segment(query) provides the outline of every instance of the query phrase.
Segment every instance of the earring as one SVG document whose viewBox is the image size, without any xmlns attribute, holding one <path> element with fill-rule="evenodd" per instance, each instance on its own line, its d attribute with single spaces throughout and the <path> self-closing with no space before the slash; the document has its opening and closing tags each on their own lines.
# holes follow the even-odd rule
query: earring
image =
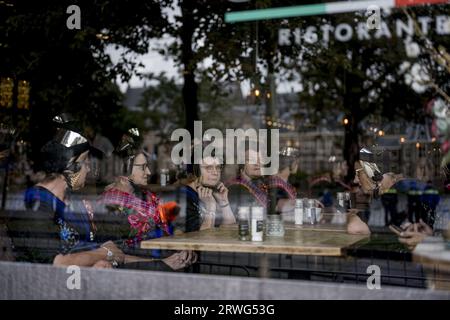
<svg viewBox="0 0 450 320">
<path fill-rule="evenodd" d="M 69 183 L 70 186 L 72 190 L 78 190 L 75 188 L 79 180 L 80 176 L 80 174 L 78 173 L 72 173 L 68 175 Z"/>
</svg>

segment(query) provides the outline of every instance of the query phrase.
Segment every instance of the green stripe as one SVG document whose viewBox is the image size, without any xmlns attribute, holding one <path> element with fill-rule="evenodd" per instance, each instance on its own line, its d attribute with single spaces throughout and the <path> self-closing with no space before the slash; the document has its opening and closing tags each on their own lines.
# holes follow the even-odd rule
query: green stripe
<svg viewBox="0 0 450 320">
<path fill-rule="evenodd" d="M 236 22 L 253 21 L 271 19 L 284 18 L 300 16 L 305 16 L 325 14 L 326 12 L 326 4 L 311 4 L 313 5 L 308 5 L 287 7 L 264 9 L 242 11 L 225 13 L 225 22 L 230 23 Z"/>
</svg>

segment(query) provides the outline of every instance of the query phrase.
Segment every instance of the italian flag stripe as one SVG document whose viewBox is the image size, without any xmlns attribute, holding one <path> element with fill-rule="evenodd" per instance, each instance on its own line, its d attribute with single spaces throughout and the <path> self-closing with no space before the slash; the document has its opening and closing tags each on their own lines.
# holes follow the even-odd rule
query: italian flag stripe
<svg viewBox="0 0 450 320">
<path fill-rule="evenodd" d="M 225 22 L 229 23 L 273 19 L 289 18 L 294 17 L 320 15 L 342 13 L 358 11 L 365 11 L 370 5 L 376 5 L 382 8 L 391 8 L 431 4 L 440 4 L 449 3 L 449 0 L 385 0 L 369 1 L 366 0 L 362 1 L 344 1 L 305 5 L 264 9 L 241 11 L 231 12 L 225 13 Z"/>
<path fill-rule="evenodd" d="M 395 5 L 396 7 L 409 6 L 419 5 L 428 4 L 439 4 L 446 3 L 449 1 L 439 0 L 395 0 Z"/>
</svg>

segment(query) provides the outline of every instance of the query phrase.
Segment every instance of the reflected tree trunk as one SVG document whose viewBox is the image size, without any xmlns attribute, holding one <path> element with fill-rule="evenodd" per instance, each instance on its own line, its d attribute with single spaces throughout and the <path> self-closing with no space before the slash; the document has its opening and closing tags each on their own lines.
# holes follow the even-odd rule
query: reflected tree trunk
<svg viewBox="0 0 450 320">
<path fill-rule="evenodd" d="M 193 37 L 196 27 L 196 23 L 194 19 L 195 1 L 191 0 L 184 0 L 180 3 L 182 14 L 181 20 L 182 22 L 182 27 L 180 28 L 181 48 L 181 60 L 183 68 L 183 77 L 184 81 L 182 93 L 185 117 L 185 125 L 193 138 L 194 133 L 194 121 L 199 120 L 198 111 L 198 86 L 195 80 L 196 63 L 194 59 L 193 44 Z"/>
<path fill-rule="evenodd" d="M 361 84 L 358 78 L 351 73 L 345 74 L 344 84 L 345 82 L 344 106 L 349 112 L 346 116 L 348 120 L 348 124 L 344 126 L 344 144 L 343 155 L 348 167 L 348 171 L 344 181 L 349 184 L 354 179 L 355 175 L 354 166 L 355 162 L 359 160 L 359 151 L 360 147 L 359 142 L 359 124 L 363 117 L 360 109 L 361 107 Z"/>
</svg>

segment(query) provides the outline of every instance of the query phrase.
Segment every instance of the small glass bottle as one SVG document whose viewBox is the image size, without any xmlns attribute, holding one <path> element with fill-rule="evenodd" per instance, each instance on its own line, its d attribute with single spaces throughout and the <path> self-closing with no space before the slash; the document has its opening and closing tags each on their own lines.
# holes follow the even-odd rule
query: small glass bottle
<svg viewBox="0 0 450 320">
<path fill-rule="evenodd" d="M 283 237 L 285 233 L 283 222 L 280 214 L 272 214 L 271 215 L 267 215 L 267 217 L 266 232 L 267 236 L 278 237 Z"/>
<path fill-rule="evenodd" d="M 248 207 L 239 207 L 238 212 L 239 235 L 239 239 L 243 241 L 249 241 L 250 239 L 250 233 L 249 218 L 250 208 Z"/>
<path fill-rule="evenodd" d="M 296 199 L 295 207 L 294 212 L 294 220 L 296 225 L 301 225 L 303 224 L 304 210 L 304 203 L 303 199 Z"/>
<path fill-rule="evenodd" d="M 351 193 L 349 192 L 345 192 L 345 197 L 346 211 L 350 210 L 353 207 L 351 197 Z"/>
<path fill-rule="evenodd" d="M 251 229 L 252 241 L 263 241 L 264 220 L 263 209 L 263 207 L 252 207 L 252 220 Z"/>
<path fill-rule="evenodd" d="M 344 192 L 338 192 L 337 195 L 337 206 L 336 208 L 338 213 L 345 214 L 347 210 L 346 197 Z"/>
<path fill-rule="evenodd" d="M 308 199 L 308 206 L 307 210 L 309 221 L 309 222 L 311 225 L 315 225 L 317 220 L 316 221 L 317 217 L 316 203 L 315 199 Z"/>
<path fill-rule="evenodd" d="M 167 169 L 161 169 L 160 181 L 160 185 L 162 186 L 166 186 L 168 182 L 169 178 L 169 174 L 168 176 L 169 170 Z"/>
</svg>

